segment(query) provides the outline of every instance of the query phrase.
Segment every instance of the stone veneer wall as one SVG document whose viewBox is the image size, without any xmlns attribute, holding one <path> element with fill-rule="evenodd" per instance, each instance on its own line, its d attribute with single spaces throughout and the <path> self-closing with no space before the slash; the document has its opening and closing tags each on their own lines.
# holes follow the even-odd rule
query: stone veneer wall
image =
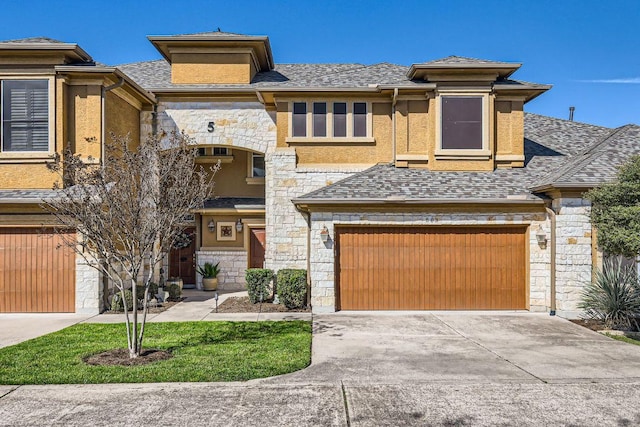
<svg viewBox="0 0 640 427">
<path fill-rule="evenodd" d="M 335 252 L 333 243 L 335 238 L 335 225 L 486 225 L 512 225 L 521 224 L 530 226 L 529 239 L 530 267 L 530 311 L 546 311 L 550 304 L 549 284 L 550 280 L 550 247 L 542 248 L 538 243 L 535 235 L 539 225 L 549 234 L 550 224 L 544 213 L 504 214 L 467 214 L 401 213 L 312 213 L 311 246 L 311 301 L 313 313 L 335 312 Z M 326 243 L 321 242 L 320 231 L 326 226 L 332 238 Z"/>
<path fill-rule="evenodd" d="M 590 221 L 590 204 L 587 200 L 579 198 L 561 198 L 553 200 L 553 208 L 556 213 L 557 240 L 556 263 L 556 280 L 557 314 L 563 317 L 572 318 L 579 317 L 581 311 L 577 308 L 584 285 L 591 281 L 592 267 L 592 227 Z"/>
<path fill-rule="evenodd" d="M 266 197 L 265 218 L 267 241 L 265 266 L 275 271 L 285 268 L 307 268 L 307 241 L 308 227 L 306 217 L 296 209 L 291 200 L 305 194 L 338 181 L 366 168 L 368 166 L 344 166 L 313 168 L 309 167 L 301 168 L 296 167 L 296 154 L 294 148 L 279 148 L 266 156 Z"/>
<path fill-rule="evenodd" d="M 205 250 L 196 252 L 197 262 L 198 266 L 204 264 L 205 262 L 218 263 L 221 271 L 218 276 L 218 289 L 223 290 L 246 290 L 245 273 L 248 263 L 247 252 L 237 250 L 231 251 L 217 250 L 213 251 Z M 202 278 L 198 273 L 196 276 L 196 284 L 198 289 L 202 289 Z"/>
<path fill-rule="evenodd" d="M 162 102 L 158 105 L 157 114 L 158 131 L 183 131 L 195 140 L 197 144 L 223 145 L 251 150 L 256 152 L 265 153 L 276 146 L 276 135 L 275 112 L 267 112 L 259 102 Z M 145 137 L 152 132 L 152 112 L 142 112 L 141 117 L 141 136 Z M 208 132 L 208 122 L 214 122 L 215 128 L 213 132 Z"/>
<path fill-rule="evenodd" d="M 75 312 L 78 314 L 98 314 L 104 310 L 103 301 L 103 294 L 101 275 L 95 268 L 91 267 L 89 263 L 80 255 L 76 253 L 76 281 Z"/>
</svg>

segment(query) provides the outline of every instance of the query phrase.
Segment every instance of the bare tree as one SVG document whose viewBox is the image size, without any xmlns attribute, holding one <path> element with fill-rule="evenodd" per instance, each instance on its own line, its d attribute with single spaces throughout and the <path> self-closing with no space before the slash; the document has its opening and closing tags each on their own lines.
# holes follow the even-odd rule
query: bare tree
<svg viewBox="0 0 640 427">
<path fill-rule="evenodd" d="M 130 138 L 112 135 L 113 142 L 107 146 L 104 160 L 99 164 L 68 151 L 62 157 L 58 156 L 50 168 L 60 176 L 56 196 L 44 201 L 43 207 L 54 216 L 61 229 L 77 229 L 78 240 L 66 239 L 65 243 L 86 260 L 88 264 L 110 279 L 120 293 L 124 306 L 128 347 L 131 358 L 139 357 L 141 351 L 148 308 L 149 286 L 153 279 L 153 272 L 161 263 L 178 238 L 182 235 L 184 218 L 194 209 L 202 207 L 205 200 L 213 195 L 213 177 L 219 169 L 219 164 L 206 169 L 194 163 L 198 151 L 186 134 L 175 133 L 168 135 L 150 136 L 137 145 L 131 143 Z M 140 284 L 144 288 L 142 321 L 138 323 L 137 294 Z M 134 307 L 128 307 L 124 292 L 130 283 Z"/>
</svg>

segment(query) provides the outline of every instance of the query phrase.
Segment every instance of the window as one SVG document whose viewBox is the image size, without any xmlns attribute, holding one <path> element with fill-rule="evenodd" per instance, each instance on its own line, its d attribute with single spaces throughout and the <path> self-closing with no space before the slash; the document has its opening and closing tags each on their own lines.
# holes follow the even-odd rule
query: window
<svg viewBox="0 0 640 427">
<path fill-rule="evenodd" d="M 361 102 L 357 102 L 353 104 L 353 136 L 358 137 L 363 137 L 367 136 L 367 107 L 366 103 Z"/>
<path fill-rule="evenodd" d="M 441 148 L 444 150 L 481 150 L 483 146 L 483 98 L 478 96 L 470 96 L 466 97 L 458 96 L 442 96 L 441 113 Z"/>
<path fill-rule="evenodd" d="M 230 155 L 230 151 L 228 148 L 224 147 L 213 147 L 213 155 L 216 156 L 228 156 Z"/>
<path fill-rule="evenodd" d="M 371 106 L 369 102 L 349 102 L 337 101 L 299 101 L 291 102 L 290 106 L 288 142 L 319 142 L 342 139 L 346 142 L 376 142 L 372 136 L 372 119 Z"/>
<path fill-rule="evenodd" d="M 306 120 L 307 107 L 306 103 L 302 102 L 293 103 L 292 136 L 297 137 L 306 137 Z"/>
<path fill-rule="evenodd" d="M 347 133 L 347 104 L 344 102 L 337 102 L 333 104 L 333 137 L 346 137 Z"/>
<path fill-rule="evenodd" d="M 264 178 L 266 174 L 265 166 L 265 162 L 264 155 L 254 154 L 252 156 L 251 177 L 256 178 Z"/>
<path fill-rule="evenodd" d="M 49 80 L 4 80 L 1 85 L 2 99 L 1 111 L 2 119 L 2 152 L 49 152 Z"/>
<path fill-rule="evenodd" d="M 327 137 L 327 104 L 314 102 L 313 105 L 313 137 Z"/>
<path fill-rule="evenodd" d="M 467 89 L 463 91 L 459 88 L 444 88 L 438 90 L 436 96 L 436 143 L 435 157 L 441 159 L 469 159 L 474 160 L 491 158 L 489 118 L 490 91 L 486 89 Z"/>
</svg>

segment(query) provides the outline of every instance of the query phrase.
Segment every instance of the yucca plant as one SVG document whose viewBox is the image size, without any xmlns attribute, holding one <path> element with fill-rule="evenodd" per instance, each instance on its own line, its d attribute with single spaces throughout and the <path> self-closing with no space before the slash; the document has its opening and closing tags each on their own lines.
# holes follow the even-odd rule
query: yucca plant
<svg viewBox="0 0 640 427">
<path fill-rule="evenodd" d="M 586 317 L 604 322 L 606 328 L 615 328 L 628 329 L 632 327 L 638 328 L 637 319 L 640 315 L 640 288 L 636 271 L 632 266 L 623 266 L 619 258 L 606 260 L 602 270 L 598 269 L 594 271 L 594 281 L 586 286 L 582 294 L 582 300 L 578 307 L 584 310 Z"/>
</svg>

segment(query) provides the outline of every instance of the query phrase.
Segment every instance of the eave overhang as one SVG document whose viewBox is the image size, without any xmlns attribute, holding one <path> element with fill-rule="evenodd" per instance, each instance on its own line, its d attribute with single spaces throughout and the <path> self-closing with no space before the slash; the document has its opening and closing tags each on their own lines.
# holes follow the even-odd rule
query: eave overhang
<svg viewBox="0 0 640 427">
<path fill-rule="evenodd" d="M 6 54 L 15 55 L 45 55 L 53 53 L 62 53 L 70 60 L 67 62 L 93 62 L 92 57 L 78 45 L 74 43 L 22 43 L 0 42 L 0 55 Z"/>
</svg>

